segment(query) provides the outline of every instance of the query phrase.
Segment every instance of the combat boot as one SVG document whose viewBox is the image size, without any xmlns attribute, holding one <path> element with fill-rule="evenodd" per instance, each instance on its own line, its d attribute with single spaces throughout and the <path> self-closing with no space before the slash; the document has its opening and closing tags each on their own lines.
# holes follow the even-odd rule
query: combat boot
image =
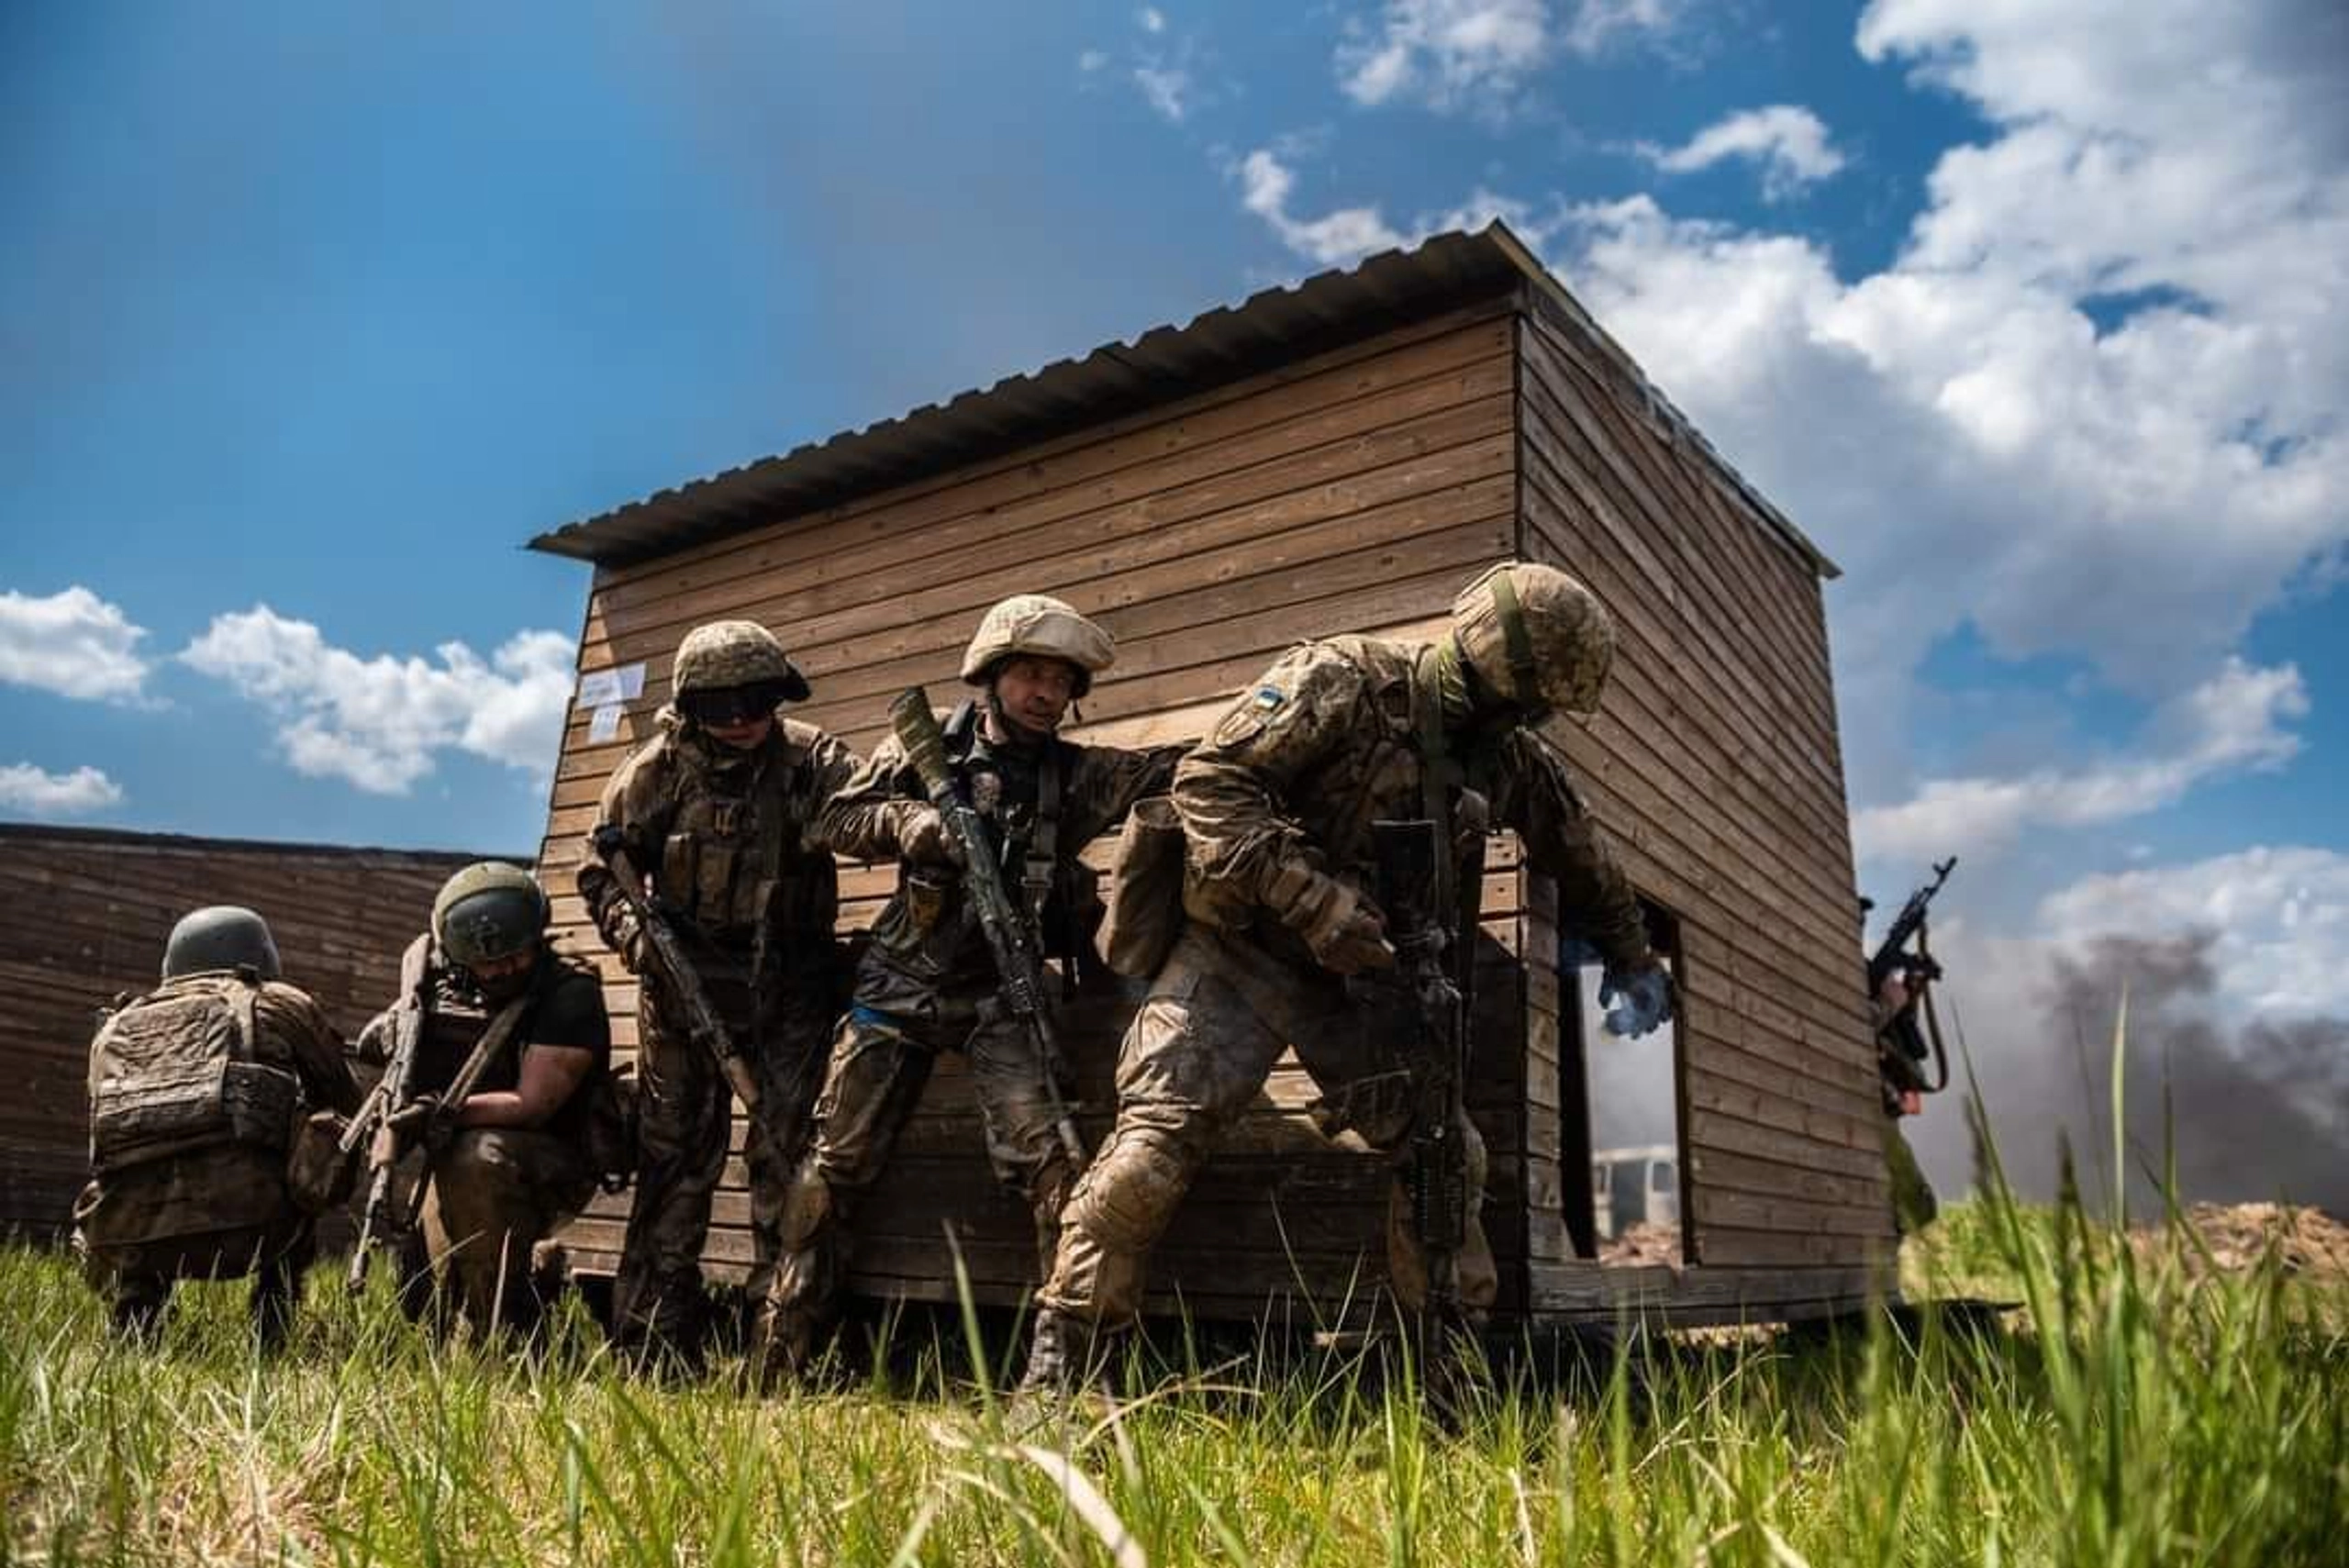
<svg viewBox="0 0 2349 1568">
<path fill-rule="evenodd" d="M 1054 1308 L 1038 1307 L 1029 1357 L 1020 1383 L 1014 1389 L 1007 1412 L 1007 1423 L 1014 1432 L 1030 1432 L 1107 1411 L 1109 1401 L 1102 1359 L 1107 1337 L 1094 1324 Z"/>
<path fill-rule="evenodd" d="M 769 1302 L 761 1305 L 751 1328 L 747 1354 L 753 1391 L 765 1397 L 810 1385 L 818 1365 L 819 1326 L 811 1313 L 795 1306 Z"/>
</svg>

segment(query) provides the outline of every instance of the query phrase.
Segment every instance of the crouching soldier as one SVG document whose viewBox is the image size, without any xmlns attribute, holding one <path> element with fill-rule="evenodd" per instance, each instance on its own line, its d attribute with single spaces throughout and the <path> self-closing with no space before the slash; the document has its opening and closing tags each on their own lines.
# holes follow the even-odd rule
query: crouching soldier
<svg viewBox="0 0 2349 1568">
<path fill-rule="evenodd" d="M 1316 1116 L 1326 1131 L 1352 1130 L 1395 1160 L 1398 1184 L 1388 1233 L 1390 1284 L 1404 1305 L 1472 1325 L 1490 1304 L 1497 1281 L 1480 1221 L 1484 1150 L 1454 1092 L 1432 1129 L 1417 1086 L 1426 1033 L 1421 991 L 1396 977 L 1395 910 L 1381 911 L 1374 823 L 1432 822 L 1425 862 L 1442 869 L 1429 908 L 1460 981 L 1473 959 L 1478 856 L 1488 827 L 1513 827 L 1533 868 L 1557 879 L 1561 922 L 1591 940 L 1608 962 L 1605 995 L 1625 997 L 1609 1020 L 1620 1032 L 1645 1033 L 1669 1016 L 1669 979 L 1650 950 L 1638 902 L 1575 793 L 1564 759 L 1536 726 L 1552 713 L 1588 714 L 1598 704 L 1614 634 L 1602 607 L 1582 584 L 1547 566 L 1511 564 L 1485 573 L 1455 599 L 1451 634 L 1427 646 L 1347 636 L 1296 647 L 1250 685 L 1176 772 L 1172 802 L 1186 835 L 1185 928 L 1121 1043 L 1117 1123 L 1074 1191 L 1039 1307 L 1025 1387 L 1041 1394 L 1076 1383 L 1101 1331 L 1128 1326 L 1141 1308 L 1146 1259 L 1200 1168 L 1263 1086 L 1282 1049 L 1291 1046 L 1323 1093 Z M 1452 1183 L 1453 1231 L 1440 1253 L 1425 1243 L 1405 1195 Z M 1447 1173 L 1411 1168 L 1437 1149 L 1457 1162 Z"/>
<path fill-rule="evenodd" d="M 852 859 L 897 859 L 899 879 L 857 973 L 852 1004 L 833 1041 L 811 1147 L 800 1164 L 785 1215 L 785 1247 L 767 1380 L 804 1370 L 838 1313 L 857 1198 L 879 1179 L 941 1051 L 965 1051 L 992 1165 L 1033 1207 L 1041 1256 L 1050 1257 L 1063 1203 L 1080 1161 L 1054 1065 L 998 996 L 1001 979 L 977 910 L 958 870 L 962 855 L 900 741 L 893 735 L 824 810 L 826 841 Z M 1071 743 L 1056 734 L 1072 704 L 1115 658 L 1110 635 L 1060 599 L 1020 595 L 990 608 L 967 649 L 960 674 L 982 697 L 961 704 L 943 725 L 945 761 L 957 794 L 974 809 L 1035 952 L 1072 964 L 1097 920 L 1098 901 L 1078 852 L 1144 796 L 1164 791 L 1182 747 L 1133 751 Z"/>
<path fill-rule="evenodd" d="M 309 1112 L 354 1112 L 360 1099 L 333 1029 L 310 996 L 281 980 L 279 955 L 265 922 L 247 908 L 212 906 L 180 919 L 167 941 L 160 987 L 117 1007 L 103 1023 L 90 1047 L 91 1179 L 75 1205 L 76 1243 L 93 1282 L 108 1298 L 116 1329 L 142 1335 L 157 1329 L 178 1279 L 253 1276 L 250 1306 L 256 1332 L 264 1347 L 283 1341 L 312 1251 L 312 1218 L 288 1184 L 288 1153 Z"/>
<path fill-rule="evenodd" d="M 672 702 L 657 716 L 658 733 L 620 764 L 607 786 L 577 881 L 600 932 L 639 978 L 640 1164 L 614 1300 L 614 1339 L 625 1351 L 662 1355 L 685 1371 L 700 1364 L 706 1306 L 700 1260 L 729 1145 L 731 1096 L 741 1096 L 751 1116 L 747 1147 L 755 1262 L 749 1284 L 753 1302 L 766 1299 L 776 1264 L 781 1204 L 800 1147 L 835 1015 L 835 863 L 813 834 L 818 806 L 855 772 L 854 753 L 818 728 L 781 717 L 778 705 L 806 700 L 811 688 L 771 631 L 752 621 L 705 624 L 685 636 L 674 661 Z"/>
<path fill-rule="evenodd" d="M 548 900 L 530 873 L 509 864 L 484 862 L 459 871 L 434 900 L 430 931 L 417 937 L 402 961 L 402 996 L 362 1030 L 354 1051 L 360 1060 L 392 1063 L 404 1032 L 413 1040 L 413 1064 L 400 1063 L 407 1081 L 389 1088 L 388 1126 L 423 1142 L 423 1189 L 407 1257 L 406 1302 L 456 1309 L 479 1332 L 501 1326 L 526 1333 L 535 1327 L 560 1274 L 538 1251 L 541 1243 L 585 1206 L 613 1159 L 609 1028 L 598 978 L 591 966 L 556 955 L 547 939 Z"/>
</svg>

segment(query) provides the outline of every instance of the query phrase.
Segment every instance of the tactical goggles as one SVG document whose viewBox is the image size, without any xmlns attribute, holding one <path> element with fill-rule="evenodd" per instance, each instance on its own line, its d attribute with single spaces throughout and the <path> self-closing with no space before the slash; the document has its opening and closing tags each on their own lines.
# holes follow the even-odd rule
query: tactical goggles
<svg viewBox="0 0 2349 1568">
<path fill-rule="evenodd" d="M 676 706 L 685 716 L 707 727 L 732 727 L 770 716 L 787 696 L 787 688 L 780 683 L 760 683 L 754 684 L 693 691 L 676 698 Z"/>
</svg>

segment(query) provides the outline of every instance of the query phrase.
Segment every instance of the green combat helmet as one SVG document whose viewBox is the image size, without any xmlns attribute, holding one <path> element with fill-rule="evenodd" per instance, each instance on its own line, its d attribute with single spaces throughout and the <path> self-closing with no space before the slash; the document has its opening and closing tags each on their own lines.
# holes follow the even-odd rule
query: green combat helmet
<svg viewBox="0 0 2349 1568">
<path fill-rule="evenodd" d="M 985 613 L 964 655 L 960 678 L 973 685 L 986 684 L 997 664 L 1019 656 L 1059 659 L 1076 668 L 1075 696 L 1086 695 L 1094 675 L 1109 667 L 1115 659 L 1115 644 L 1110 633 L 1061 599 L 1042 595 L 1019 595 L 1001 600 Z"/>
<path fill-rule="evenodd" d="M 436 897 L 431 918 L 432 934 L 442 953 L 454 963 L 468 968 L 510 959 L 531 949 L 540 940 L 548 917 L 547 899 L 536 880 L 526 871 L 506 862 L 485 862 L 464 867 L 446 882 Z"/>
<path fill-rule="evenodd" d="M 279 954 L 267 923 L 256 912 L 241 906 L 214 906 L 194 910 L 178 920 L 168 939 L 161 973 L 164 981 L 198 973 L 250 968 L 264 980 L 277 980 L 282 973 Z"/>
<path fill-rule="evenodd" d="M 1564 572 L 1540 563 L 1506 562 L 1487 570 L 1459 594 L 1453 607 L 1453 634 L 1462 656 L 1486 687 L 1531 715 L 1552 710 L 1585 716 L 1597 709 L 1614 654 L 1615 634 L 1608 612 L 1587 587 Z"/>
<path fill-rule="evenodd" d="M 779 639 L 765 627 L 752 620 L 735 619 L 707 623 L 691 629 L 678 647 L 672 671 L 672 697 L 684 708 L 683 699 L 696 693 L 754 687 L 771 689 L 774 703 L 804 701 L 811 691 L 806 677 L 791 662 Z"/>
</svg>

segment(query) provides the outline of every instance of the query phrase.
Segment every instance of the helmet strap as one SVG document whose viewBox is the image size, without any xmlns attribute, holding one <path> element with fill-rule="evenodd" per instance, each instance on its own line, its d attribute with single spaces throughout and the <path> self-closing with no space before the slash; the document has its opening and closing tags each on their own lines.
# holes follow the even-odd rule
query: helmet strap
<svg viewBox="0 0 2349 1568">
<path fill-rule="evenodd" d="M 1542 706 L 1537 667 L 1530 637 L 1511 574 L 1506 566 L 1493 573 L 1490 585 L 1500 625 L 1506 658 L 1508 665 L 1515 701 L 1523 708 L 1535 711 Z"/>
</svg>

